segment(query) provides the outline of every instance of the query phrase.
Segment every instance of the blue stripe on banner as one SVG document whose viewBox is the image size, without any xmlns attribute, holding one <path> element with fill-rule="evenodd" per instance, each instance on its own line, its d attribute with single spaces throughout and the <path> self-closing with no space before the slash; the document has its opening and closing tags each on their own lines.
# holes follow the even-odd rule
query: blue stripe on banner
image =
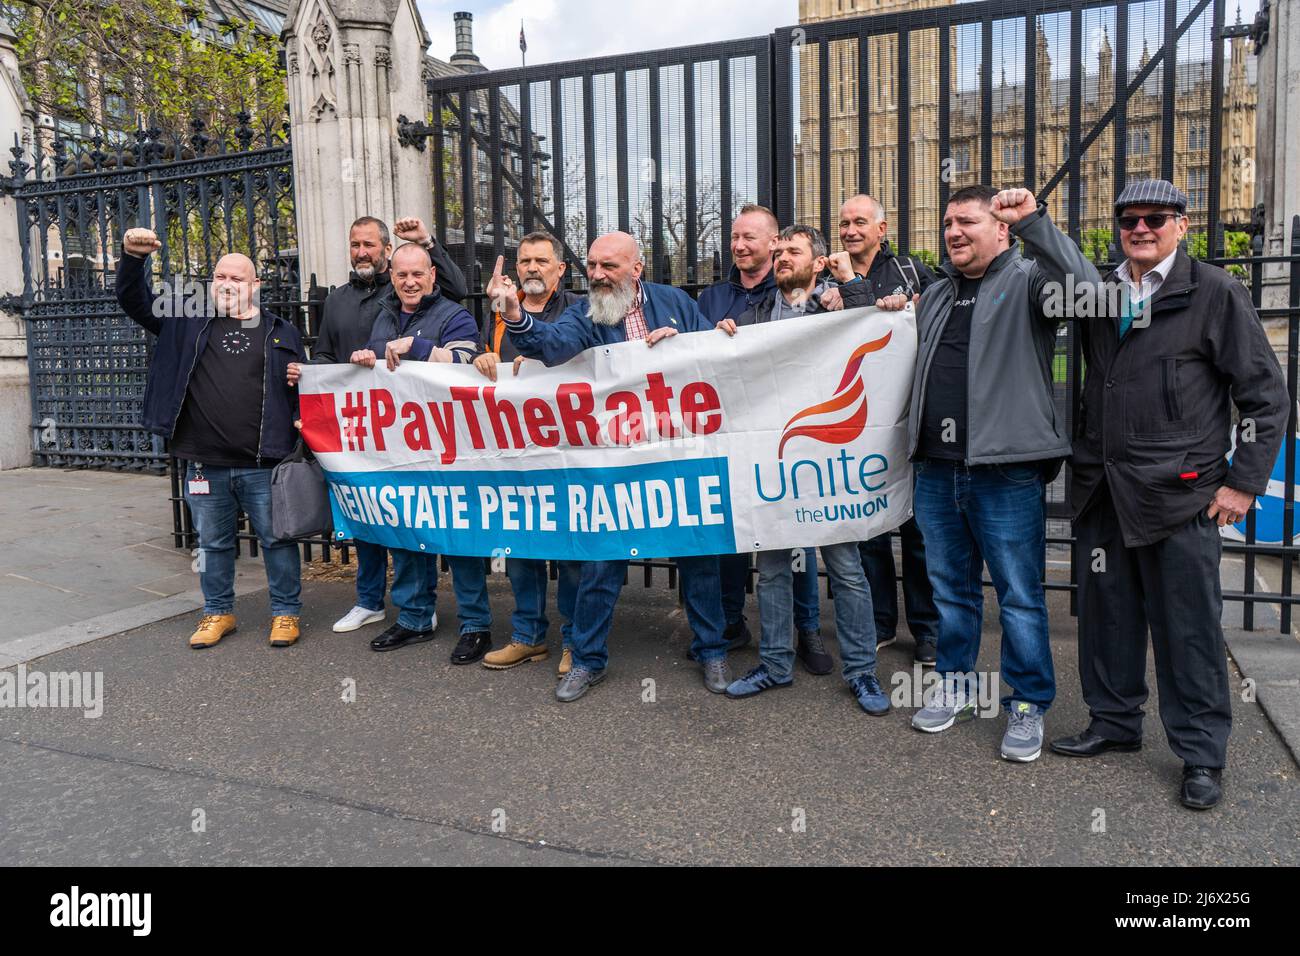
<svg viewBox="0 0 1300 956">
<path fill-rule="evenodd" d="M 707 458 L 608 468 L 466 471 L 327 472 L 337 537 L 357 539 L 405 550 L 467 556 L 599 560 L 721 554 L 736 551 L 726 458 Z"/>
</svg>

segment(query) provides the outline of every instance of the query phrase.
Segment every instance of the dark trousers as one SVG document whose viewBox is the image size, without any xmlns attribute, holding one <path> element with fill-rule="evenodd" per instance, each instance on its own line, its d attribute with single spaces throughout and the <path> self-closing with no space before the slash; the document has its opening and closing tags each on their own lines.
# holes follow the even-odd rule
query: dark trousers
<svg viewBox="0 0 1300 956">
<path fill-rule="evenodd" d="M 1149 693 L 1146 681 L 1147 632 L 1149 627 L 1155 659 L 1160 714 L 1172 751 L 1189 765 L 1223 768 L 1231 725 L 1231 699 L 1221 622 L 1222 600 L 1219 573 L 1221 543 L 1216 524 L 1203 511 L 1172 535 L 1154 544 L 1132 548 L 1125 547 L 1107 483 L 1103 481 L 1085 512 L 1076 520 L 1076 565 L 1079 577 L 1079 657 L 1082 689 L 1091 713 L 1090 731 L 1106 739 L 1129 742 L 1142 738 L 1143 704 Z"/>
<path fill-rule="evenodd" d="M 908 628 L 915 640 L 938 643 L 939 616 L 927 570 L 923 537 L 916 521 L 913 517 L 900 526 L 902 553 L 902 587 Z M 896 580 L 896 568 L 890 535 L 883 534 L 859 544 L 861 560 L 871 591 L 878 640 L 895 636 L 899 619 Z"/>
</svg>

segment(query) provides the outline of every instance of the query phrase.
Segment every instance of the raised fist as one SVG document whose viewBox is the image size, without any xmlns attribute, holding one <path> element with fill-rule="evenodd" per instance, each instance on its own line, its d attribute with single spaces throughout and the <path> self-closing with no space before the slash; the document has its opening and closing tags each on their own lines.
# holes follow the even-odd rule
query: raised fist
<svg viewBox="0 0 1300 956">
<path fill-rule="evenodd" d="M 431 236 L 421 219 L 417 217 L 404 217 L 397 220 L 394 226 L 395 235 L 402 240 L 422 245 L 428 242 Z"/>
<path fill-rule="evenodd" d="M 855 274 L 850 254 L 846 251 L 839 251 L 831 255 L 828 259 L 827 264 L 834 278 L 841 283 L 847 282 L 853 279 Z"/>
<path fill-rule="evenodd" d="M 123 249 L 128 254 L 142 258 L 147 256 L 161 247 L 161 243 L 152 229 L 138 227 L 128 229 L 123 237 Z"/>
<path fill-rule="evenodd" d="M 1000 221 L 1009 225 L 1014 225 L 1035 212 L 1038 204 L 1034 195 L 1030 190 L 1023 188 L 1012 188 L 1000 192 L 993 198 L 990 208 L 991 214 Z"/>
</svg>

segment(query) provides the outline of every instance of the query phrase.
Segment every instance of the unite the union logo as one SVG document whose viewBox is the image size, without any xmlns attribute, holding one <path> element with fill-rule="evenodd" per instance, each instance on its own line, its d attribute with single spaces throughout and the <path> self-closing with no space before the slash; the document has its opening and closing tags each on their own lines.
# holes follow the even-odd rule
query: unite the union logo
<svg viewBox="0 0 1300 956">
<path fill-rule="evenodd" d="M 882 337 L 860 345 L 850 356 L 841 379 L 830 399 L 797 412 L 785 425 L 778 448 L 778 458 L 783 458 L 785 445 L 791 438 L 804 437 L 828 444 L 845 444 L 858 437 L 866 426 L 868 406 L 861 369 L 865 356 L 886 347 L 892 336 L 892 331 Z M 847 417 L 796 425 L 794 423 L 818 416 L 830 416 L 856 404 Z"/>
</svg>

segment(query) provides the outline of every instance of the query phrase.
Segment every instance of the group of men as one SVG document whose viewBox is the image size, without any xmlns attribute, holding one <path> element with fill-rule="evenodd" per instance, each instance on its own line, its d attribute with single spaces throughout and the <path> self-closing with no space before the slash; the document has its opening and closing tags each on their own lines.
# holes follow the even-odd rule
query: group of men
<svg viewBox="0 0 1300 956">
<path fill-rule="evenodd" d="M 351 279 L 330 294 L 310 360 L 293 325 L 257 309 L 254 264 L 239 254 L 222 257 L 211 282 L 216 314 L 190 318 L 157 309 L 146 259 L 160 244 L 150 230 L 128 230 L 118 271 L 118 298 L 129 315 L 159 337 L 145 400 L 145 424 L 186 461 L 185 496 L 198 531 L 205 610 L 190 645 L 208 648 L 235 629 L 233 577 L 236 512 L 246 512 L 264 548 L 276 647 L 298 640 L 300 601 L 298 551 L 270 530 L 270 468 L 295 447 L 296 386 L 304 362 L 397 366 L 404 361 L 470 363 L 492 381 L 531 360 L 557 366 L 596 346 L 640 339 L 650 348 L 682 331 L 737 336 L 766 321 L 801 321 L 814 341 L 820 313 L 874 304 L 885 310 L 917 305 L 918 347 L 908 426 L 915 517 L 900 528 L 904 606 L 918 664 L 936 666 L 941 679 L 911 721 L 919 731 L 942 732 L 974 715 L 976 662 L 983 622 L 982 568 L 987 565 L 999 603 L 1004 759 L 1026 763 L 1039 757 L 1055 688 L 1045 597 L 1045 487 L 1073 453 L 1070 488 L 1079 552 L 1079 662 L 1091 722 L 1084 732 L 1051 742 L 1056 753 L 1080 757 L 1141 747 L 1148 628 L 1154 646 L 1162 720 L 1173 751 L 1185 761 L 1180 797 L 1189 808 L 1208 808 L 1219 801 L 1231 712 L 1220 617 L 1218 526 L 1240 518 L 1264 489 L 1288 418 L 1282 373 L 1242 286 L 1218 268 L 1191 260 L 1178 244 L 1187 230 L 1186 197 L 1168 182 L 1131 183 L 1114 204 L 1125 263 L 1104 279 L 1028 190 L 970 186 L 953 193 L 943 215 L 946 260 L 937 272 L 889 248 L 885 210 L 872 196 L 853 196 L 839 210 L 841 251 L 831 254 L 819 230 L 798 224 L 782 228 L 767 208 L 747 204 L 732 225 L 730 275 L 693 299 L 682 290 L 645 280 L 639 243 L 619 231 L 598 237 L 587 253 L 585 298 L 563 289 L 565 250 L 554 236 L 532 232 L 519 243 L 515 283 L 498 265 L 485 293 L 494 310 L 484 334 L 458 301 L 467 294 L 463 276 L 418 218 L 396 222 L 397 250 L 384 222 L 364 216 L 350 227 Z M 706 690 L 740 699 L 792 685 L 796 659 L 813 675 L 835 667 L 821 637 L 815 551 L 758 553 L 759 664 L 737 679 L 726 656 L 752 641 L 744 612 L 751 555 L 677 557 L 683 601 Z M 878 649 L 895 640 L 898 610 L 892 542 L 886 534 L 867 542 L 821 546 L 821 561 L 831 582 L 842 676 L 863 711 L 888 714 L 891 703 L 876 674 Z M 509 642 L 493 650 L 484 559 L 448 556 L 461 634 L 450 660 L 502 670 L 549 657 L 546 561 L 507 559 L 514 601 Z M 557 699 L 575 701 L 606 676 L 608 636 L 627 561 L 558 562 L 556 607 L 563 620 Z M 376 652 L 431 641 L 436 630 L 437 556 L 392 550 L 394 623 L 369 643 Z M 1055 404 L 1053 366 L 1061 291 L 1092 285 L 1091 308 L 1073 310 L 1088 366 L 1080 423 L 1067 435 Z M 357 541 L 357 603 L 333 627 L 343 633 L 382 621 L 389 553 Z M 1233 407 L 1252 436 L 1226 460 Z"/>
</svg>

